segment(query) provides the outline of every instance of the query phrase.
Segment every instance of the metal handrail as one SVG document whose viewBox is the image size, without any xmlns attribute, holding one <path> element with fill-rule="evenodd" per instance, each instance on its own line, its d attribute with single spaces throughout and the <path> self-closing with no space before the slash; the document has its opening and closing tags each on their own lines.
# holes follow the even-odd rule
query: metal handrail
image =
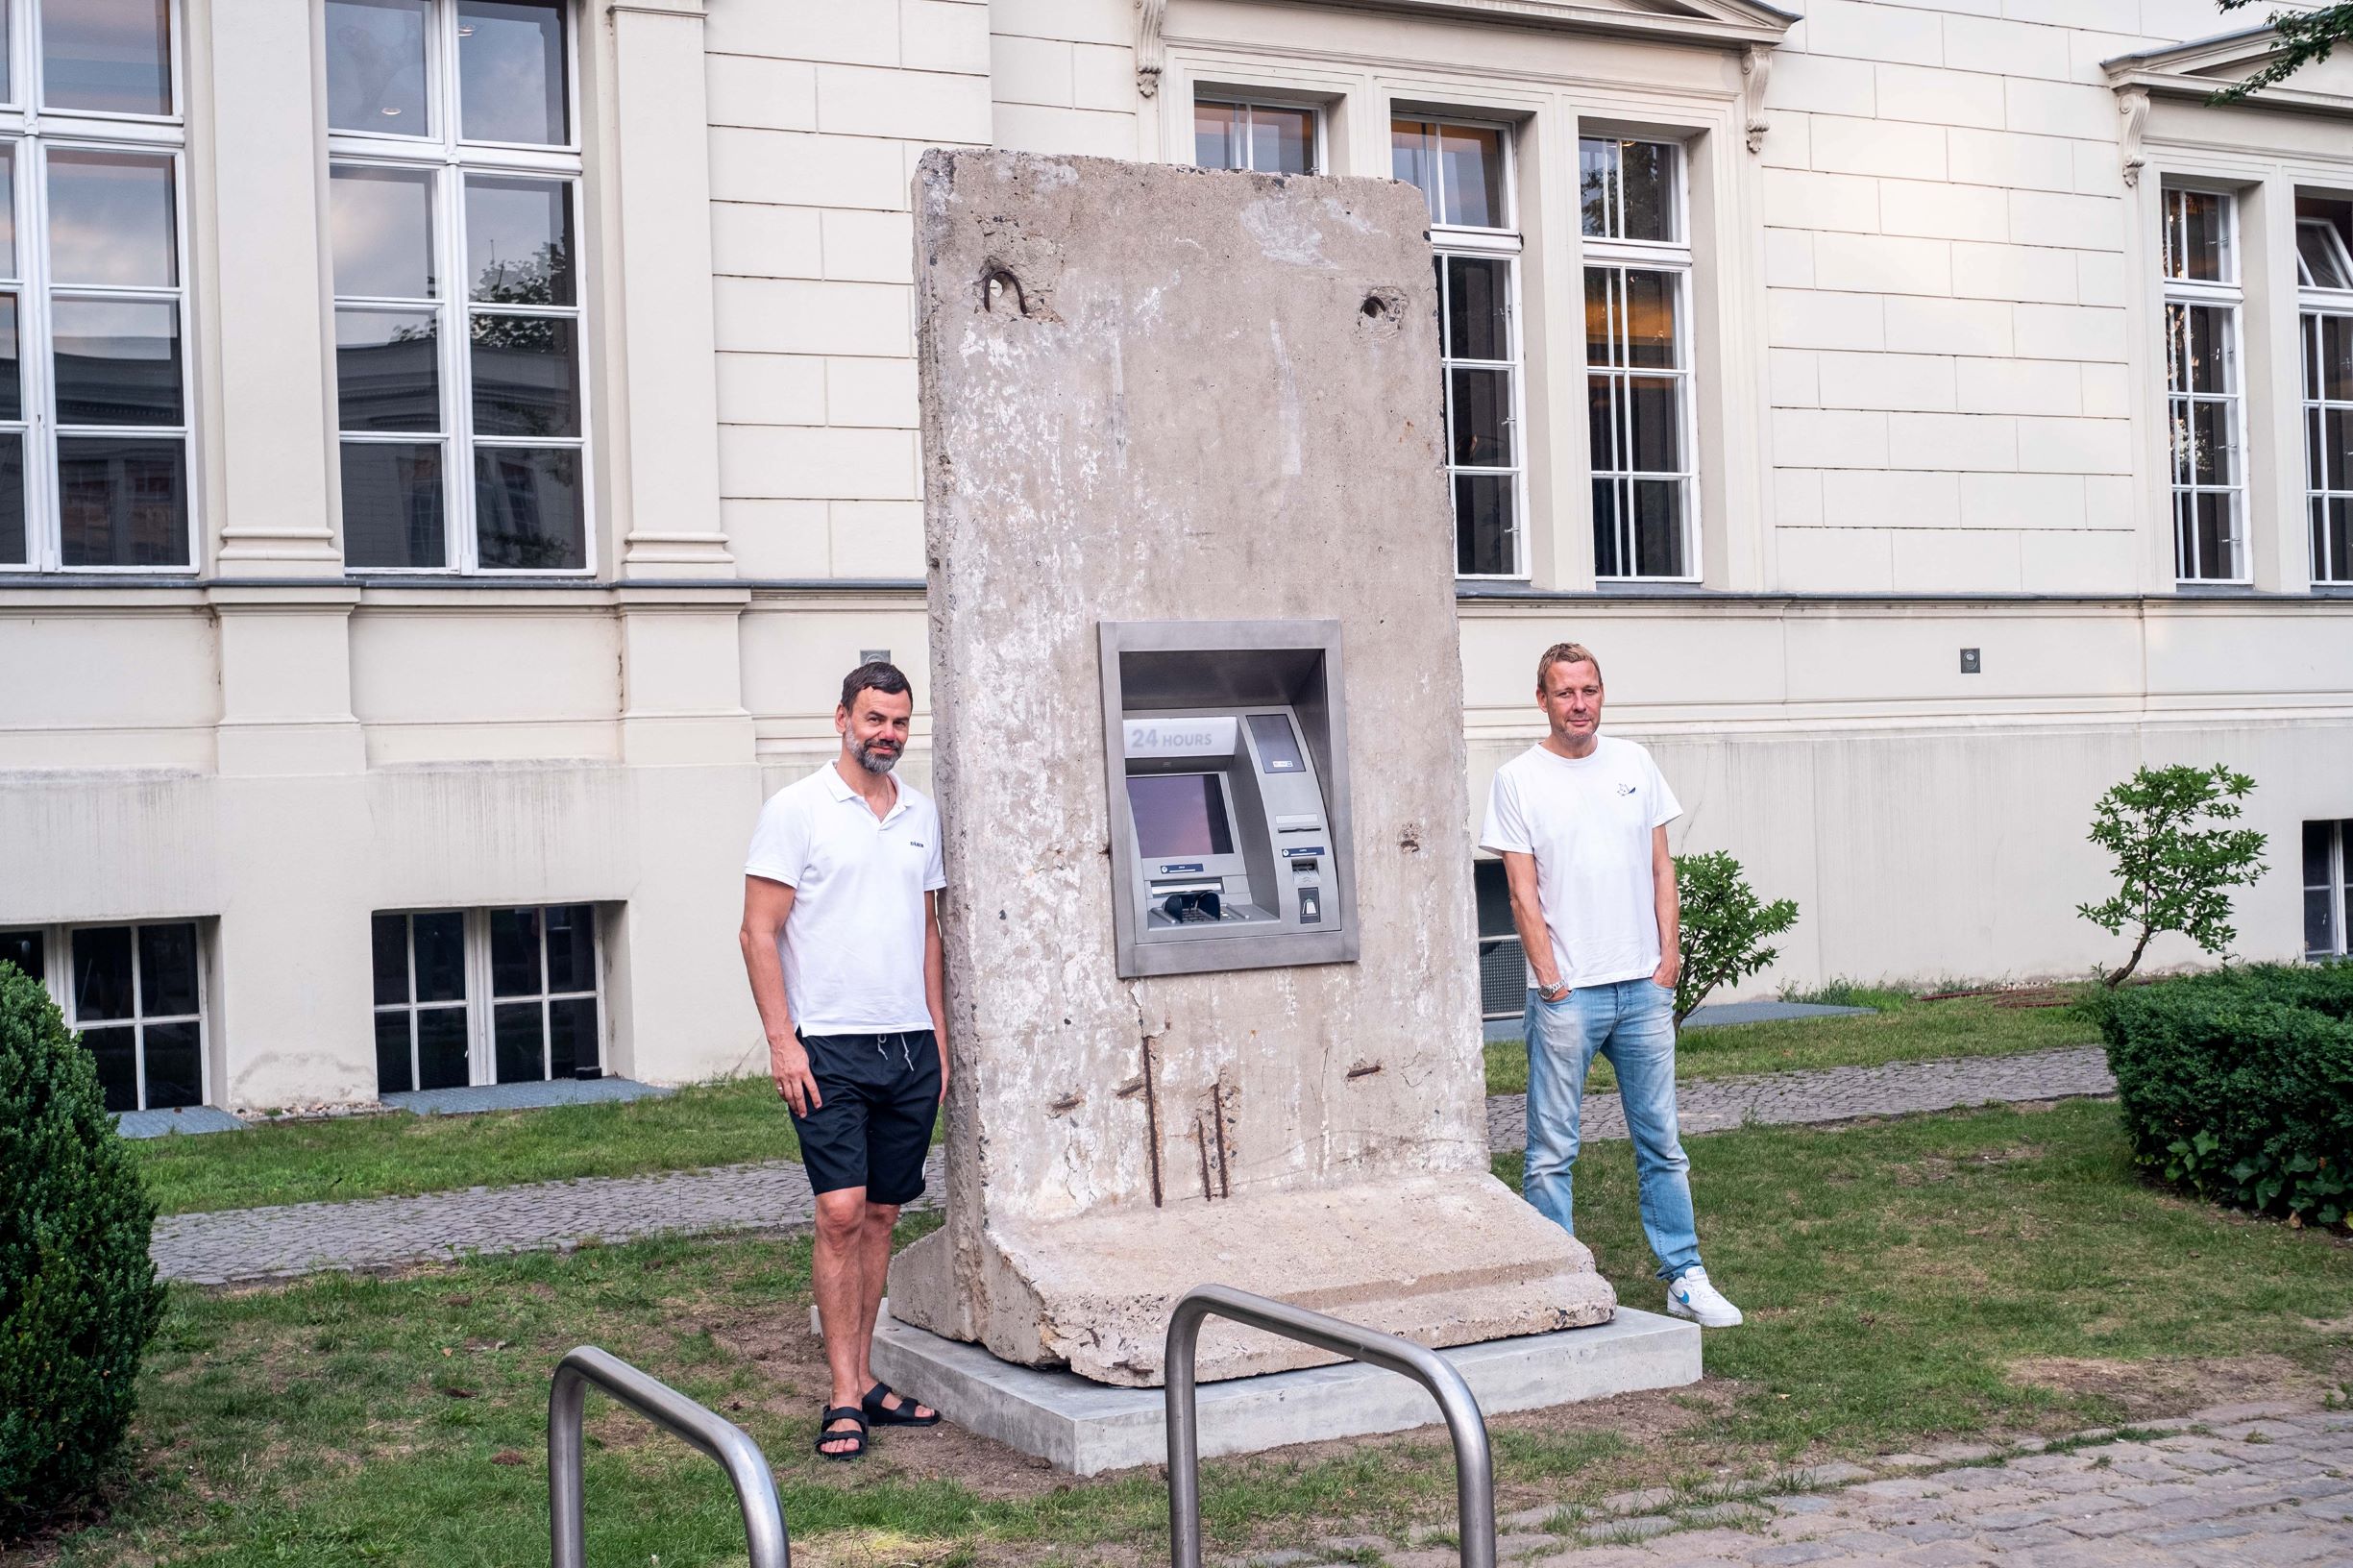
<svg viewBox="0 0 2353 1568">
<path fill-rule="evenodd" d="M 1458 1466 L 1458 1537 L 1461 1568 L 1494 1568 L 1496 1557 L 1492 1460 L 1483 1413 L 1459 1371 L 1434 1351 L 1406 1339 L 1227 1286 L 1209 1285 L 1195 1287 L 1180 1299 L 1171 1316 L 1165 1345 L 1165 1398 L 1171 1529 L 1172 1568 L 1202 1568 L 1195 1353 L 1202 1321 L 1213 1314 L 1412 1378 L 1434 1395 L 1450 1430 Z"/>
<path fill-rule="evenodd" d="M 718 1461 L 725 1471 L 737 1496 L 748 1536 L 749 1568 L 790 1568 L 789 1538 L 772 1474 L 763 1454 L 747 1432 L 653 1377 L 594 1346 L 578 1346 L 565 1355 L 555 1368 L 551 1384 L 549 1432 L 551 1568 L 584 1568 L 582 1441 L 583 1408 L 588 1388 L 593 1384 Z"/>
</svg>

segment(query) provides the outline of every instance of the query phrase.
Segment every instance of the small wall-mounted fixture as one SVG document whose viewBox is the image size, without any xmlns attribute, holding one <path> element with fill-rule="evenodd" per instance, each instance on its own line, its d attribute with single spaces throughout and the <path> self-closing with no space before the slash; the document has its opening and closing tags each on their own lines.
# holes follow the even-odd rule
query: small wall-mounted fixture
<svg viewBox="0 0 2353 1568">
<path fill-rule="evenodd" d="M 1975 674 L 1981 673 L 1980 649 L 1973 647 L 1960 649 L 1960 672 L 1965 674 Z"/>
<path fill-rule="evenodd" d="M 891 649 L 867 649 L 860 650 L 860 664 L 891 663 Z M 1973 649 L 1971 656 L 1973 658 Z"/>
</svg>

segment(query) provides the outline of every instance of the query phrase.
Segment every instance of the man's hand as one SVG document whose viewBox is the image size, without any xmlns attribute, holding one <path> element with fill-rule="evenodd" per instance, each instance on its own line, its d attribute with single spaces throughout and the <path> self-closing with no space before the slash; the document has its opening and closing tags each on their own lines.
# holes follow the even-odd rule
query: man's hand
<svg viewBox="0 0 2353 1568">
<path fill-rule="evenodd" d="M 797 1038 L 771 1039 L 772 1076 L 782 1097 L 796 1115 L 805 1115 L 823 1103 L 811 1071 L 807 1052 Z"/>
<path fill-rule="evenodd" d="M 1677 990 L 1679 979 L 1680 963 L 1679 954 L 1672 954 L 1661 962 L 1652 977 L 1654 984 L 1669 991 Z"/>
</svg>

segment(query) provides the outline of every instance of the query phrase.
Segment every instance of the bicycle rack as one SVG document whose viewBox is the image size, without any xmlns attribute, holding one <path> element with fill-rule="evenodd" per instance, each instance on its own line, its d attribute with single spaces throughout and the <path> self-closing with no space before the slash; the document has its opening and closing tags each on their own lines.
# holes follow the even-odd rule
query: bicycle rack
<svg viewBox="0 0 2353 1568">
<path fill-rule="evenodd" d="M 639 1369 L 591 1345 L 571 1350 L 557 1365 L 551 1383 L 549 1437 L 551 1568 L 584 1568 L 582 1422 L 586 1392 L 592 1384 L 718 1461 L 725 1471 L 737 1496 L 748 1536 L 749 1568 L 790 1568 L 789 1537 L 772 1476 L 766 1459 L 750 1436 L 739 1427 Z"/>
<path fill-rule="evenodd" d="M 1211 1285 L 1194 1287 L 1180 1299 L 1172 1314 L 1165 1346 L 1165 1400 L 1173 1568 L 1202 1568 L 1197 1413 L 1194 1367 L 1198 1335 L 1206 1317 L 1219 1316 L 1412 1378 L 1433 1394 L 1449 1427 L 1457 1460 L 1461 1568 L 1494 1568 L 1496 1557 L 1492 1460 L 1483 1418 L 1473 1394 L 1458 1370 L 1435 1352 L 1406 1339 L 1226 1286 Z"/>
</svg>

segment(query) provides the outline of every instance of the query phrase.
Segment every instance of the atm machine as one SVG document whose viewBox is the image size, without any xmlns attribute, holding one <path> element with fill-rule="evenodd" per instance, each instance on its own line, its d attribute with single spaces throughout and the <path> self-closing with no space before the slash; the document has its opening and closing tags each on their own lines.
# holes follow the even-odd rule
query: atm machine
<svg viewBox="0 0 2353 1568">
<path fill-rule="evenodd" d="M 1103 623 L 1100 631 L 1117 972 L 1124 977 L 1346 962 L 1359 956 L 1338 622 L 1304 621 Z"/>
</svg>

